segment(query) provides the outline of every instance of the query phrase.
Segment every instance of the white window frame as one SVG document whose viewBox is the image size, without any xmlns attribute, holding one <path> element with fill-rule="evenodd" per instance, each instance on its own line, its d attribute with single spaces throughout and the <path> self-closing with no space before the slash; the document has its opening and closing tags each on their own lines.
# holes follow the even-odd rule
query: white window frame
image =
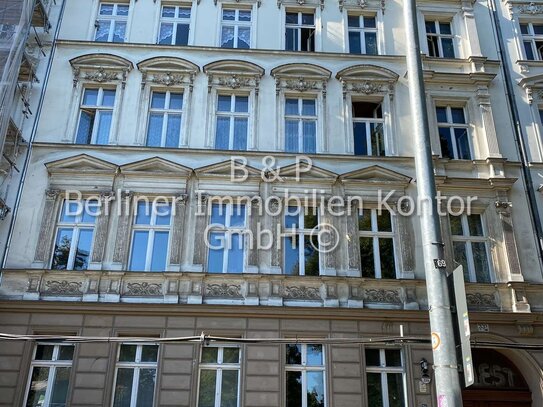
<svg viewBox="0 0 543 407">
<path fill-rule="evenodd" d="M 218 91 L 216 95 L 215 112 L 215 120 L 214 139 L 213 141 L 215 149 L 217 137 L 217 125 L 219 117 L 229 117 L 229 133 L 228 137 L 229 141 L 229 150 L 233 150 L 234 144 L 235 118 L 247 118 L 247 133 L 246 138 L 247 150 L 249 149 L 250 141 L 251 121 L 251 115 L 252 105 L 251 96 L 249 93 L 237 92 L 231 93 Z M 247 112 L 235 112 L 235 105 L 237 97 L 247 97 L 248 101 L 248 107 Z M 221 96 L 230 96 L 230 112 L 219 111 L 219 103 L 218 101 Z"/>
<path fill-rule="evenodd" d="M 155 146 L 148 146 L 148 142 L 150 119 L 152 114 L 163 114 L 162 125 L 162 130 L 160 147 L 165 147 L 166 141 L 168 119 L 169 115 L 181 115 L 181 121 L 179 139 L 178 143 L 176 147 L 179 147 L 183 138 L 184 124 L 185 116 L 184 118 L 185 108 L 185 93 L 183 88 L 172 90 L 165 90 L 156 88 L 158 89 L 151 89 L 149 100 L 146 131 L 145 137 L 145 145 L 149 147 L 157 147 Z M 165 105 L 168 108 L 152 108 L 152 102 L 154 93 L 166 93 Z M 170 106 L 171 93 L 176 94 L 180 94 L 182 99 L 182 106 L 181 110 L 171 109 Z"/>
<path fill-rule="evenodd" d="M 133 247 L 135 232 L 138 231 L 149 231 L 147 243 L 145 263 L 145 270 L 134 270 L 137 271 L 150 271 L 151 269 L 152 256 L 154 245 L 154 236 L 156 232 L 168 232 L 168 246 L 166 250 L 166 256 L 165 263 L 167 268 L 168 264 L 171 242 L 173 216 L 173 205 L 170 203 L 167 204 L 170 208 L 170 225 L 156 225 L 157 214 L 162 210 L 156 208 L 162 206 L 166 206 L 165 202 L 156 202 L 153 200 L 150 212 L 151 217 L 149 225 L 143 224 L 136 224 L 138 203 L 143 201 L 135 201 L 135 210 L 132 222 L 132 229 L 130 239 L 130 247 L 128 269 L 131 269 L 131 265 L 133 257 L 133 253 L 134 247 Z"/>
<path fill-rule="evenodd" d="M 454 243 L 456 242 L 465 243 L 466 259 L 469 268 L 463 273 L 469 275 L 470 281 L 468 282 L 477 282 L 477 278 L 476 274 L 475 265 L 472 248 L 472 243 L 485 243 L 485 253 L 488 266 L 489 279 L 490 283 L 494 282 L 494 276 L 489 248 L 489 239 L 486 225 L 485 218 L 482 214 L 474 213 L 471 215 L 479 216 L 481 223 L 483 234 L 483 236 L 472 236 L 470 233 L 467 215 L 464 213 L 460 215 L 463 235 L 454 235 L 450 227 L 450 234 L 453 247 L 453 259 L 454 257 Z"/>
<path fill-rule="evenodd" d="M 346 23 L 347 33 L 346 40 L 347 38 L 347 49 L 349 53 L 351 53 L 350 46 L 349 32 L 360 32 L 360 39 L 361 55 L 367 55 L 366 44 L 365 38 L 367 33 L 375 33 L 376 37 L 377 55 L 381 55 L 381 46 L 379 38 L 380 36 L 379 28 L 380 22 L 379 13 L 376 12 L 372 13 L 358 13 L 348 12 L 347 17 Z M 350 17 L 357 17 L 362 23 L 366 17 L 374 17 L 376 25 L 375 28 L 369 28 L 361 26 L 359 27 L 350 27 L 348 22 Z M 373 53 L 368 55 L 373 56 Z M 357 54 L 351 54 L 354 55 L 359 55 Z"/>
<path fill-rule="evenodd" d="M 94 244 L 96 233 L 96 220 L 97 216 L 94 216 L 94 223 L 83 223 L 82 220 L 85 210 L 89 201 L 85 199 L 80 201 L 66 199 L 61 203 L 53 239 L 54 239 L 50 263 L 52 268 L 52 263 L 54 259 L 55 252 L 55 248 L 59 230 L 62 229 L 72 229 L 72 239 L 70 247 L 70 251 L 67 265 L 65 271 L 73 270 L 75 258 L 81 230 L 92 230 L 93 235 L 89 255 L 89 265 L 90 265 L 92 253 L 94 248 Z M 83 210 L 75 216 L 75 222 L 64 222 L 61 220 L 65 206 L 69 205 L 71 203 L 78 203 Z"/>
<path fill-rule="evenodd" d="M 283 112 L 283 130 L 284 128 L 283 143 L 284 150 L 286 153 L 287 141 L 286 139 L 287 135 L 287 128 L 286 124 L 287 120 L 298 121 L 298 144 L 299 150 L 296 152 L 288 152 L 288 153 L 311 154 L 317 154 L 319 150 L 319 114 L 320 110 L 319 108 L 320 98 L 315 95 L 292 95 L 288 93 L 284 95 Z M 303 151 L 304 147 L 303 139 L 303 121 L 315 121 L 315 152 L 307 152 Z M 311 116 L 303 115 L 303 100 L 313 100 L 315 103 L 315 115 Z M 286 111 L 287 99 L 297 99 L 298 103 L 298 115 L 287 114 Z"/>
<path fill-rule="evenodd" d="M 234 26 L 234 47 L 225 49 L 246 49 L 244 48 L 238 48 L 238 35 L 239 27 L 248 27 L 250 31 L 249 46 L 248 50 L 254 48 L 253 43 L 254 43 L 253 38 L 254 31 L 253 22 L 255 19 L 255 12 L 252 7 L 244 7 L 236 5 L 231 5 L 227 4 L 222 6 L 220 13 L 219 36 L 218 34 L 219 42 L 218 46 L 222 48 L 222 30 L 223 26 Z M 248 21 L 239 21 L 239 10 L 248 11 L 251 13 L 251 20 L 247 22 Z M 235 20 L 223 20 L 223 12 L 226 10 L 235 11 Z"/>
<path fill-rule="evenodd" d="M 32 360 L 30 365 L 23 406 L 26 406 L 28 399 L 31 383 L 32 385 L 32 374 L 35 367 L 46 367 L 50 368 L 48 377 L 44 403 L 42 407 L 49 407 L 52 395 L 54 382 L 56 378 L 56 368 L 73 367 L 73 355 L 71 360 L 58 360 L 59 350 L 60 352 L 60 346 L 74 346 L 74 356 L 75 354 L 75 345 L 70 345 L 58 343 L 37 342 L 34 347 L 32 356 Z M 52 360 L 35 360 L 38 345 L 54 346 Z M 70 390 L 68 388 L 68 396 Z M 70 375 L 73 374 L 71 370 Z"/>
<path fill-rule="evenodd" d="M 530 42 L 531 49 L 534 56 L 534 61 L 539 61 L 543 60 L 543 45 L 539 51 L 538 50 L 536 45 L 536 41 L 543 43 L 543 34 L 535 34 L 533 27 L 534 24 L 543 26 L 543 21 L 520 21 L 519 24 L 519 32 L 521 36 L 521 42 L 522 54 L 527 61 L 528 59 L 525 49 L 525 42 Z M 528 30 L 528 34 L 523 34 L 520 27 L 523 25 L 527 25 Z"/>
<path fill-rule="evenodd" d="M 365 373 L 377 373 L 381 374 L 381 385 L 382 393 L 383 407 L 389 407 L 388 376 L 386 375 L 390 373 L 395 374 L 402 373 L 403 390 L 403 394 L 405 405 L 408 406 L 406 394 L 407 388 L 405 368 L 405 357 L 402 349 L 392 348 L 388 349 L 384 348 L 364 348 L 364 352 L 367 349 L 378 349 L 379 353 L 381 366 L 369 366 L 365 362 Z M 386 366 L 386 350 L 399 350 L 401 357 L 401 366 Z M 366 393 L 366 398 L 368 397 Z M 367 400 L 368 404 L 369 400 Z"/>
<path fill-rule="evenodd" d="M 283 216 L 284 244 L 287 245 L 286 238 L 289 237 L 293 237 L 297 238 L 298 244 L 297 250 L 298 252 L 299 272 L 299 276 L 305 276 L 305 260 L 304 249 L 306 240 L 309 240 L 311 245 L 311 235 L 317 233 L 316 237 L 318 238 L 318 231 L 320 230 L 321 212 L 318 207 L 306 207 L 300 206 L 301 207 L 290 206 L 286 208 Z M 309 229 L 305 228 L 305 212 L 313 213 L 310 211 L 315 211 L 317 216 L 317 228 Z M 286 215 L 293 216 L 298 216 L 297 226 L 299 227 L 295 229 L 285 227 Z M 319 275 L 321 275 L 322 269 L 322 256 L 319 251 Z M 288 213 L 293 208 L 298 208 L 298 214 L 296 215 Z M 283 252 L 283 273 L 284 275 L 285 254 Z"/>
<path fill-rule="evenodd" d="M 208 240 L 212 233 L 224 233 L 224 238 L 223 245 L 230 244 L 227 242 L 232 242 L 232 235 L 239 234 L 243 239 L 243 257 L 242 261 L 243 267 L 242 273 L 247 269 L 247 241 L 246 234 L 248 230 L 248 205 L 241 203 L 216 203 L 210 202 L 209 206 L 211 211 L 213 205 L 223 206 L 225 215 L 225 225 L 215 224 L 210 224 L 208 235 Z M 238 205 L 244 207 L 245 217 L 243 227 L 231 226 L 231 218 Z M 223 259 L 222 264 L 223 268 L 221 273 L 213 273 L 216 274 L 230 274 L 227 269 L 228 265 L 228 261 L 231 249 L 227 247 L 222 247 L 223 255 Z M 209 267 L 209 260 L 205 266 Z M 209 251 L 211 248 L 207 250 L 209 255 Z"/>
<path fill-rule="evenodd" d="M 460 159 L 457 144 L 456 135 L 453 129 L 465 129 L 467 134 L 468 146 L 470 154 L 469 160 L 474 159 L 474 153 L 470 128 L 467 107 L 464 105 L 460 105 L 441 103 L 435 103 L 435 109 L 437 128 L 437 133 L 440 151 L 440 155 L 442 156 L 441 145 L 441 141 L 439 133 L 439 127 L 448 127 L 450 136 L 453 141 L 453 156 L 449 159 Z M 452 116 L 452 108 L 463 110 L 464 118 L 465 123 L 453 123 Z M 439 122 L 437 118 L 437 108 L 446 108 L 447 122 Z"/>
<path fill-rule="evenodd" d="M 325 407 L 328 406 L 327 376 L 326 371 L 326 356 L 325 345 L 320 343 L 313 344 L 299 344 L 302 350 L 301 355 L 301 365 L 287 364 L 286 361 L 286 356 L 283 360 L 285 361 L 285 372 L 284 381 L 286 384 L 286 372 L 302 372 L 302 405 L 299 407 L 307 407 L 307 397 L 305 396 L 307 393 L 307 373 L 312 371 L 323 372 L 324 401 Z M 320 345 L 322 350 L 322 365 L 316 366 L 307 366 L 307 346 L 311 345 Z M 295 340 L 294 342 L 286 345 L 295 344 Z"/>
<path fill-rule="evenodd" d="M 396 278 L 398 278 L 398 274 L 399 266 L 398 257 L 396 254 L 398 243 L 395 221 L 395 214 L 383 208 L 381 212 L 389 212 L 391 224 L 391 232 L 383 231 L 378 231 L 378 211 L 381 209 L 369 208 L 359 208 L 358 213 L 359 217 L 363 213 L 363 209 L 371 211 L 371 231 L 364 231 L 359 229 L 359 225 L 357 223 L 358 237 L 363 237 L 372 238 L 373 242 L 373 255 L 374 261 L 375 279 L 382 279 L 381 258 L 379 247 L 379 239 L 383 238 L 392 239 L 393 247 L 395 271 Z M 361 274 L 364 278 L 364 271 L 361 266 Z"/>
<path fill-rule="evenodd" d="M 158 363 L 160 356 L 160 346 L 153 343 L 139 343 L 121 342 L 117 348 L 115 370 L 113 386 L 111 406 L 114 407 L 115 397 L 115 392 L 117 381 L 118 372 L 119 368 L 134 369 L 134 375 L 132 379 L 132 387 L 130 407 L 136 407 L 140 371 L 142 368 L 147 369 L 154 368 L 156 372 L 153 396 L 153 401 L 155 401 L 158 377 Z M 122 345 L 133 345 L 137 347 L 136 352 L 135 362 L 120 362 L 119 358 Z M 157 362 L 142 362 L 141 357 L 143 346 L 157 346 Z"/>
<path fill-rule="evenodd" d="M 452 40 L 453 49 L 454 53 L 454 58 L 458 58 L 458 50 L 455 41 L 455 36 L 454 27 L 452 19 L 440 19 L 433 16 L 425 16 L 424 19 L 425 36 L 426 44 L 428 43 L 427 38 L 430 37 L 437 37 L 438 52 L 438 56 L 431 56 L 437 58 L 451 58 L 444 56 L 443 51 L 442 39 L 447 38 Z M 451 29 L 451 34 L 441 34 L 440 29 L 440 24 L 444 23 L 448 23 Z M 426 30 L 426 25 L 427 21 L 433 23 L 437 33 L 428 33 Z M 430 51 L 428 48 L 428 56 L 430 56 Z"/>
<path fill-rule="evenodd" d="M 284 12 L 284 17 L 285 21 L 284 28 L 284 51 L 291 52 L 317 52 L 318 48 L 317 39 L 317 32 L 318 22 L 320 19 L 317 14 L 317 10 L 312 8 L 310 9 L 286 8 Z M 305 28 L 313 28 L 314 32 L 313 36 L 314 38 L 313 43 L 314 45 L 313 50 L 302 51 L 301 42 L 302 41 L 301 30 Z M 287 29 L 296 29 L 298 33 L 297 49 L 293 50 L 287 50 L 286 43 L 286 37 Z M 314 24 L 312 25 L 302 24 L 302 14 L 313 14 Z M 287 23 L 286 20 L 286 13 L 297 13 L 298 17 L 297 24 Z"/>
<path fill-rule="evenodd" d="M 237 371 L 238 375 L 237 401 L 236 406 L 240 406 L 241 375 L 241 369 L 242 351 L 241 347 L 234 345 L 211 345 L 205 347 L 213 347 L 218 349 L 217 356 L 217 363 L 202 363 L 201 360 L 203 348 L 200 354 L 198 373 L 197 402 L 199 403 L 201 376 L 201 370 L 216 370 L 215 395 L 215 407 L 221 407 L 222 381 L 222 374 L 223 370 L 233 370 Z M 223 363 L 224 349 L 227 348 L 235 348 L 239 349 L 239 356 L 238 363 Z"/>
<path fill-rule="evenodd" d="M 98 29 L 98 20 L 105 20 L 109 21 L 109 29 L 108 38 L 106 42 L 113 42 L 113 36 L 117 22 L 126 22 L 124 37 L 122 43 L 126 43 L 128 38 L 129 22 L 129 18 L 131 11 L 130 3 L 126 2 L 100 1 L 98 4 L 96 19 L 94 23 L 93 37 L 93 41 L 97 42 L 96 38 L 96 34 Z M 113 13 L 111 16 L 105 15 L 101 15 L 100 12 L 101 5 L 114 5 Z M 117 15 L 117 9 L 119 5 L 126 6 L 128 7 L 128 14 L 125 16 L 121 16 Z"/>
<path fill-rule="evenodd" d="M 388 150 L 387 143 L 387 136 L 386 131 L 387 127 L 385 119 L 385 108 L 383 99 L 377 100 L 365 100 L 351 99 L 352 120 L 353 146 L 353 152 L 355 151 L 354 147 L 355 143 L 354 136 L 354 123 L 364 123 L 366 128 L 366 144 L 368 153 L 367 157 L 382 157 L 373 153 L 371 131 L 371 124 L 382 124 L 383 140 L 384 156 L 388 156 L 387 151 Z M 363 102 L 374 103 L 378 103 L 380 106 L 382 118 L 355 117 L 353 108 L 355 103 L 365 103 Z M 374 114 L 375 116 L 375 109 Z"/>
<path fill-rule="evenodd" d="M 159 11 L 159 21 L 155 43 L 161 45 L 167 45 L 169 44 L 160 44 L 160 30 L 163 23 L 171 23 L 174 27 L 172 35 L 172 41 L 169 45 L 178 46 L 184 46 L 175 44 L 176 35 L 177 35 L 178 24 L 184 24 L 188 25 L 187 45 L 191 44 L 192 25 L 193 15 L 192 4 L 189 3 L 185 4 L 175 4 L 167 2 L 162 2 Z M 162 16 L 164 7 L 175 7 L 175 17 L 171 18 Z M 190 9 L 190 16 L 188 19 L 186 18 L 179 17 L 179 10 L 183 8 Z"/>
<path fill-rule="evenodd" d="M 111 112 L 111 122 L 108 137 L 108 145 L 111 141 L 111 137 L 114 130 L 115 108 L 117 101 L 118 93 L 116 87 L 100 87 L 86 86 L 82 88 L 80 103 L 78 111 L 78 118 L 75 130 L 74 142 L 77 142 L 77 137 L 83 109 L 95 111 L 95 119 L 93 123 L 93 127 L 90 142 L 86 145 L 96 145 L 96 139 L 102 112 Z M 91 89 L 98 90 L 97 103 L 96 105 L 84 105 L 84 96 L 86 91 Z M 113 106 L 102 106 L 104 90 L 111 90 L 115 91 L 115 98 Z"/>
</svg>

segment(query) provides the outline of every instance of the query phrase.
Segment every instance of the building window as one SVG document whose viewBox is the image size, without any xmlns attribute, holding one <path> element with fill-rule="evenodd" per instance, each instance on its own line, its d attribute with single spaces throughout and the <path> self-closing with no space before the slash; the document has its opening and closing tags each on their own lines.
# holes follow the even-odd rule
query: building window
<svg viewBox="0 0 543 407">
<path fill-rule="evenodd" d="M 149 406 L 153 406 L 155 388 L 158 354 L 158 345 L 140 344 L 121 344 L 119 348 L 118 359 L 116 366 L 116 378 L 115 382 L 113 407 L 126 407 Z"/>
<path fill-rule="evenodd" d="M 355 155 L 385 156 L 384 121 L 383 114 L 382 103 L 353 101 L 352 106 L 353 123 L 354 151 Z"/>
<path fill-rule="evenodd" d="M 242 204 L 212 204 L 211 213 L 211 225 L 209 237 L 208 273 L 243 273 L 245 264 L 245 246 L 246 220 L 246 207 Z"/>
<path fill-rule="evenodd" d="M 348 27 L 349 51 L 351 54 L 355 54 L 378 55 L 376 15 L 367 16 L 369 15 L 348 15 Z"/>
<path fill-rule="evenodd" d="M 77 144 L 99 144 L 103 145 L 108 144 L 110 135 L 114 108 L 116 91 L 114 89 L 96 88 L 88 88 L 84 90 L 79 112 L 79 120 L 77 128 L 76 141 Z"/>
<path fill-rule="evenodd" d="M 359 236 L 362 276 L 372 278 L 381 278 L 392 279 L 396 278 L 396 268 L 394 244 L 394 240 L 395 236 L 391 213 L 387 210 L 367 209 L 359 210 Z"/>
<path fill-rule="evenodd" d="M 325 364 L 323 346 L 319 344 L 286 344 L 286 407 L 326 407 L 325 377 Z"/>
<path fill-rule="evenodd" d="M 402 359 L 401 350 L 397 349 L 366 349 L 365 352 L 368 404 L 373 407 L 387 407 L 391 406 L 398 407 L 403 407 L 406 405 L 404 391 L 404 373 L 402 365 Z"/>
<path fill-rule="evenodd" d="M 317 126 L 316 99 L 300 98 L 285 98 L 285 149 L 287 152 L 308 153 L 316 153 Z"/>
<path fill-rule="evenodd" d="M 147 134 L 147 146 L 162 147 L 178 147 L 179 145 L 182 123 L 183 93 L 152 91 Z"/>
<path fill-rule="evenodd" d="M 64 406 L 68 405 L 67 397 L 68 393 L 74 350 L 74 345 L 44 344 L 38 343 L 35 348 L 30 370 L 30 378 L 26 395 L 26 401 L 25 406 L 56 407 Z"/>
<path fill-rule="evenodd" d="M 435 20 L 426 20 L 425 23 L 429 56 L 443 58 L 455 58 L 455 54 L 453 40 L 454 38 L 451 27 L 451 22 Z"/>
<path fill-rule="evenodd" d="M 250 48 L 251 42 L 251 10 L 247 9 L 222 9 L 221 41 L 220 46 L 223 48 Z"/>
<path fill-rule="evenodd" d="M 137 207 L 133 225 L 132 240 L 129 269 L 135 271 L 165 271 L 166 267 L 169 242 L 172 208 L 171 204 L 164 202 L 137 202 Z"/>
<path fill-rule="evenodd" d="M 53 255 L 51 268 L 58 270 L 84 270 L 88 269 L 92 247 L 98 206 L 98 201 L 84 200 L 86 201 L 64 201 L 57 224 L 57 230 Z"/>
<path fill-rule="evenodd" d="M 467 282 L 491 283 L 488 250 L 488 238 L 486 237 L 482 218 L 481 214 L 463 214 L 459 216 L 449 216 L 450 225 L 453 245 L 454 260 L 463 266 L 465 279 Z"/>
<path fill-rule="evenodd" d="M 129 11 L 129 5 L 120 3 L 100 3 L 98 17 L 95 23 L 96 30 L 95 33 L 95 41 L 102 42 L 116 42 L 121 43 L 125 41 L 127 22 Z"/>
<path fill-rule="evenodd" d="M 460 107 L 442 106 L 436 106 L 436 112 L 441 150 L 441 156 L 445 158 L 458 159 L 471 159 L 471 154 L 469 140 L 468 125 L 465 116 L 464 108 Z"/>
<path fill-rule="evenodd" d="M 173 45 L 181 45 L 183 46 L 188 44 L 189 31 L 191 14 L 191 7 L 183 6 L 163 6 L 161 12 L 161 16 L 158 40 L 158 44 Z"/>
<path fill-rule="evenodd" d="M 296 275 L 319 276 L 319 251 L 318 232 L 319 224 L 317 208 L 288 207 L 284 219 L 284 229 L 285 233 L 284 242 L 284 274 L 291 275 Z"/>
<path fill-rule="evenodd" d="M 286 11 L 286 50 L 291 51 L 315 51 L 315 16 L 313 12 L 292 12 Z"/>
<path fill-rule="evenodd" d="M 543 60 L 543 56 L 542 52 L 543 46 L 543 24 L 527 23 L 520 23 L 520 25 L 526 60 Z"/>
<path fill-rule="evenodd" d="M 199 384 L 198 407 L 239 407 L 240 360 L 240 348 L 231 346 L 207 346 L 202 348 L 199 370 Z"/>
<path fill-rule="evenodd" d="M 217 102 L 215 149 L 232 150 L 246 150 L 247 148 L 249 113 L 249 96 L 245 95 L 223 95 L 219 94 Z"/>
</svg>

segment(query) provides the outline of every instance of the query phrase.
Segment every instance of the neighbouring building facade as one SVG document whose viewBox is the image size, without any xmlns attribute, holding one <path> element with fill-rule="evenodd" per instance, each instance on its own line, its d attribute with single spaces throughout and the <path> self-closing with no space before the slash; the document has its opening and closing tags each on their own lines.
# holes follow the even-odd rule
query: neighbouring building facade
<svg viewBox="0 0 543 407">
<path fill-rule="evenodd" d="M 0 332 L 22 337 L 0 343 L 0 406 L 147 406 L 252 407 L 437 406 L 433 378 L 428 311 L 420 235 L 409 100 L 406 72 L 402 1 L 348 0 L 129 1 L 67 0 L 51 9 L 59 25 L 28 162 L 0 282 Z M 464 406 L 543 406 L 543 355 L 537 348 L 543 337 L 543 273 L 506 89 L 493 20 L 487 1 L 417 1 L 419 28 L 436 175 L 443 213 L 441 222 L 449 271 L 463 265 L 472 332 L 475 385 L 463 392 Z M 525 41 L 539 53 L 537 16 L 525 4 L 519 29 L 531 33 Z M 529 135 L 530 151 L 537 151 L 540 123 L 534 101 Z M 85 341 L 24 341 L 24 335 L 77 336 Z M 522 66 L 533 66 L 533 78 L 521 83 L 538 83 L 537 62 L 522 61 L 515 75 L 529 77 Z M 201 337 L 201 342 L 166 342 L 162 339 Z M 511 31 L 507 35 L 522 44 L 522 34 Z M 503 12 L 500 25 L 512 24 Z M 232 338 L 215 342 L 205 336 Z M 469 214 L 461 205 L 471 203 Z"/>
</svg>

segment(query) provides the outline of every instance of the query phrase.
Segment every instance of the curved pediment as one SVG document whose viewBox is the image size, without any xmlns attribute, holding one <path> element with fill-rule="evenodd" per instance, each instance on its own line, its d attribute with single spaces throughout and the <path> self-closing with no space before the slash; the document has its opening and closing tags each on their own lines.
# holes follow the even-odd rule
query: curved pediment
<svg viewBox="0 0 543 407">
<path fill-rule="evenodd" d="M 70 64 L 74 67 L 87 68 L 106 68 L 115 69 L 126 70 L 130 71 L 133 67 L 132 62 L 122 57 L 111 54 L 93 53 L 95 54 L 88 54 L 77 57 L 70 60 Z"/>
<path fill-rule="evenodd" d="M 352 171 L 341 175 L 340 179 L 344 184 L 353 183 L 351 184 L 380 185 L 396 185 L 404 188 L 408 186 L 412 179 L 411 177 L 389 169 L 377 165 Z"/>
<path fill-rule="evenodd" d="M 256 76 L 262 76 L 265 72 L 264 68 L 260 67 L 260 66 L 250 62 L 238 60 L 220 60 L 208 64 L 203 67 L 203 71 L 207 74 L 242 74 Z"/>
<path fill-rule="evenodd" d="M 274 77 L 309 77 L 314 78 L 329 79 L 331 76 L 331 72 L 327 69 L 317 65 L 313 64 L 308 64 L 294 63 L 292 64 L 288 64 L 282 65 L 272 69 L 271 74 Z"/>
<path fill-rule="evenodd" d="M 378 66 L 365 64 L 352 66 L 342 70 L 337 73 L 336 78 L 339 80 L 361 81 L 368 80 L 378 80 L 390 82 L 395 82 L 399 77 L 399 75 L 389 69 Z"/>
<path fill-rule="evenodd" d="M 117 165 L 86 154 L 82 154 L 70 157 L 46 163 L 45 165 L 49 174 L 68 173 L 73 173 L 77 174 L 82 173 L 108 173 L 115 174 L 118 167 Z"/>
<path fill-rule="evenodd" d="M 143 71 L 175 72 L 197 73 L 201 70 L 197 65 L 187 60 L 181 58 L 171 57 L 156 57 L 144 60 L 137 64 L 138 70 Z"/>
<path fill-rule="evenodd" d="M 187 177 L 192 173 L 192 169 L 190 168 L 173 162 L 159 157 L 154 157 L 120 166 L 120 172 L 125 175 L 141 175 L 143 176 L 148 175 L 159 176 L 157 177 L 164 176 Z"/>
</svg>

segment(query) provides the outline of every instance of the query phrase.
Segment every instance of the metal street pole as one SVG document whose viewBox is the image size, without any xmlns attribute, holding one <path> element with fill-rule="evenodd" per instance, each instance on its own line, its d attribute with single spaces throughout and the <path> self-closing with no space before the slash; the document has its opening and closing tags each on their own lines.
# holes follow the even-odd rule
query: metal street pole
<svg viewBox="0 0 543 407">
<path fill-rule="evenodd" d="M 417 24 L 416 0 L 404 0 L 404 22 L 406 30 L 408 78 L 415 150 L 416 180 L 418 197 L 421 204 L 420 212 L 421 232 L 429 310 L 430 325 L 432 333 L 432 343 L 436 393 L 438 407 L 462 407 L 461 392 L 456 355 L 453 325 L 447 283 L 447 279 L 443 255 L 444 251 L 437 208 L 435 181 L 424 87 L 423 75 Z"/>
</svg>

